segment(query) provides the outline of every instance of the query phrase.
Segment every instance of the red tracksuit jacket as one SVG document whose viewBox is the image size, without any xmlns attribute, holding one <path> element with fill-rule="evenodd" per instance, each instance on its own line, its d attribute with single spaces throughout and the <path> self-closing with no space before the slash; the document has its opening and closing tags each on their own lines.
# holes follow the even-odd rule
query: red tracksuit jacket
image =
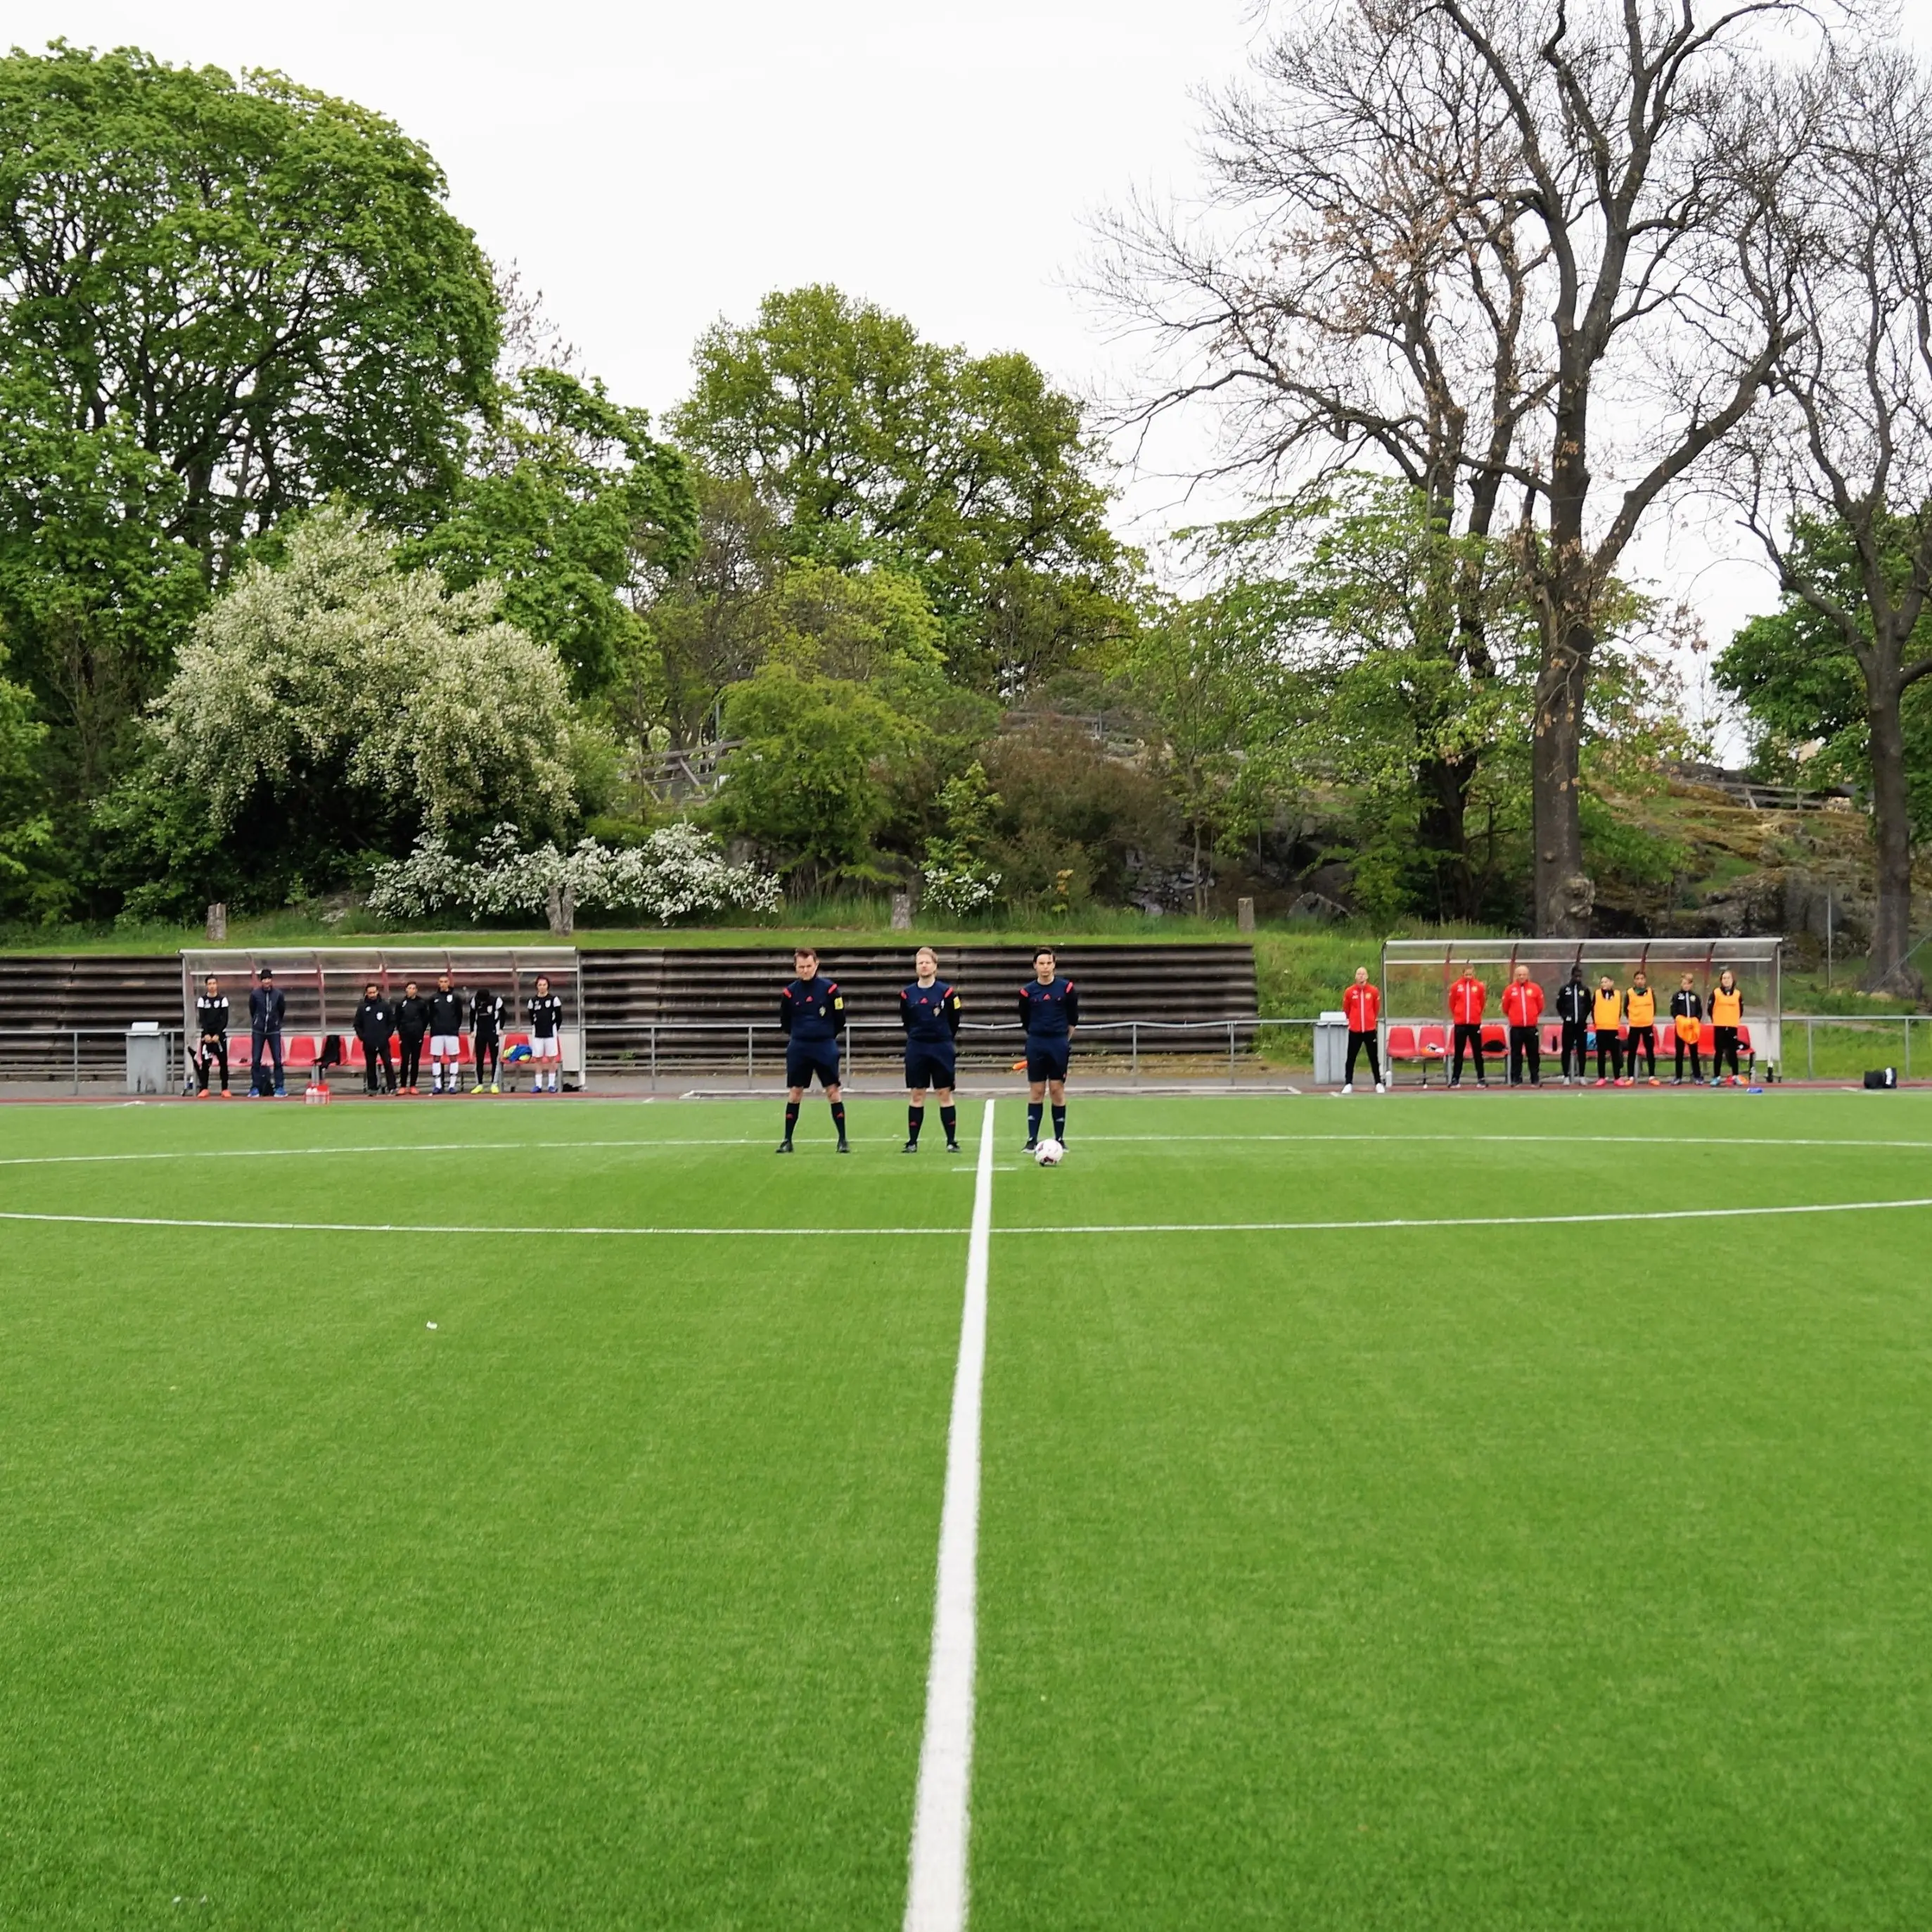
<svg viewBox="0 0 1932 1932">
<path fill-rule="evenodd" d="M 1513 981 L 1504 991 L 1502 1004 L 1505 1018 L 1512 1027 L 1529 1028 L 1537 1025 L 1544 1008 L 1544 996 L 1541 987 L 1533 981 L 1520 983 Z"/>
<path fill-rule="evenodd" d="M 1480 1022 L 1486 1007 L 1486 989 L 1482 981 L 1467 974 L 1452 984 L 1449 990 L 1449 1010 L 1453 1023 L 1459 1024 L 1474 1024 Z"/>
<path fill-rule="evenodd" d="M 1345 992 L 1342 1006 L 1349 1029 L 1356 1033 L 1369 1033 L 1376 1029 L 1379 1011 L 1379 990 L 1372 984 L 1351 984 Z"/>
</svg>

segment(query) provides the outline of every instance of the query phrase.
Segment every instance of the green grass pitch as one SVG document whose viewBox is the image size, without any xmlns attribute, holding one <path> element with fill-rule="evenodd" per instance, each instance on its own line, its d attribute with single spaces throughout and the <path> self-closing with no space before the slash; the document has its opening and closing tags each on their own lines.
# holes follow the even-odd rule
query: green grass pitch
<svg viewBox="0 0 1932 1932">
<path fill-rule="evenodd" d="M 1932 1903 L 1932 1206 L 1799 1215 L 1774 1208 L 1932 1198 L 1932 1096 L 1726 1093 L 1075 1100 L 1069 1161 L 1049 1174 L 1020 1160 L 1021 1103 L 1000 1100 L 984 1408 L 971 1924 L 1003 1928 L 1924 1928 Z M 897 1105 L 854 1103 L 854 1157 L 832 1156 L 821 1102 L 808 1103 L 796 1159 L 774 1160 L 772 1104 L 462 1100 L 434 1105 L 22 1108 L 0 1112 L 0 1213 L 77 1218 L 0 1220 L 0 1927 L 893 1928 L 902 1912 L 973 1178 L 970 1156 L 899 1157 Z"/>
</svg>

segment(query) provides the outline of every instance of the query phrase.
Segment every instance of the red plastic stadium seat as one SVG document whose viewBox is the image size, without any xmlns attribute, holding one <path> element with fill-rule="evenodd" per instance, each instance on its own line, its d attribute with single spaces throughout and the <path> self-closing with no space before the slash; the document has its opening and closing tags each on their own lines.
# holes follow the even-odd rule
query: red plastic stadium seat
<svg viewBox="0 0 1932 1932">
<path fill-rule="evenodd" d="M 1562 1034 L 1560 1025 L 1545 1025 L 1541 1030 L 1541 1051 L 1546 1054 L 1559 1054 L 1562 1048 Z"/>
<path fill-rule="evenodd" d="M 1425 1024 L 1420 1029 L 1418 1050 L 1421 1055 L 1440 1058 L 1446 1058 L 1449 1048 L 1446 1029 L 1441 1024 Z"/>
<path fill-rule="evenodd" d="M 318 1047 L 315 1036 L 297 1034 L 290 1037 L 285 1046 L 284 1066 L 291 1069 L 309 1068 L 314 1065 L 318 1056 Z"/>
<path fill-rule="evenodd" d="M 1390 1026 L 1387 1039 L 1387 1054 L 1390 1060 L 1413 1058 L 1416 1054 L 1416 1040 L 1414 1030 L 1412 1026 Z"/>
<path fill-rule="evenodd" d="M 1700 1044 L 1702 1052 L 1708 1053 L 1714 1049 L 1715 1031 L 1714 1024 L 1707 1019 L 1702 1023 Z"/>
<path fill-rule="evenodd" d="M 1485 1052 L 1507 1051 L 1508 1039 L 1506 1030 L 1501 1024 L 1486 1023 L 1483 1026 L 1481 1035 L 1483 1048 Z"/>
<path fill-rule="evenodd" d="M 1741 1024 L 1737 1030 L 1738 1046 L 1741 1053 L 1750 1053 L 1754 1052 L 1750 1030 L 1748 1026 Z"/>
</svg>

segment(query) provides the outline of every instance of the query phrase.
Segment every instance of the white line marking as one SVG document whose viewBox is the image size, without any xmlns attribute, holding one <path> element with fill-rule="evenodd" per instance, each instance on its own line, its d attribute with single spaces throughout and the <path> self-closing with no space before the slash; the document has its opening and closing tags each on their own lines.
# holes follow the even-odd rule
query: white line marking
<svg viewBox="0 0 1932 1932">
<path fill-rule="evenodd" d="M 1082 1133 L 1079 1143 L 1252 1142 L 1256 1144 L 1423 1142 L 1438 1144 L 1485 1143 L 1506 1144 L 1608 1144 L 1848 1148 L 1932 1150 L 1932 1141 L 1892 1139 L 1856 1139 L 1844 1137 L 1816 1137 L 1578 1134 L 1496 1134 L 1380 1132 L 1356 1132 L 1286 1134 L 1241 1133 L 1211 1134 L 1129 1134 Z"/>
<path fill-rule="evenodd" d="M 0 1210 L 0 1221 L 26 1222 L 254 1232 L 392 1234 L 430 1234 L 496 1237 L 572 1235 L 592 1237 L 721 1237 L 796 1238 L 852 1237 L 944 1236 L 956 1239 L 962 1231 L 956 1226 L 740 1227 L 659 1226 L 571 1226 L 560 1227 L 510 1225 L 329 1222 L 51 1213 Z"/>
<path fill-rule="evenodd" d="M 0 1168 L 30 1166 L 233 1158 L 281 1158 L 340 1155 L 389 1155 L 432 1152 L 569 1150 L 581 1148 L 620 1149 L 658 1148 L 737 1147 L 763 1144 L 760 1137 L 675 1138 L 652 1137 L 640 1138 L 418 1143 L 354 1144 L 340 1145 L 265 1146 L 224 1149 L 186 1149 L 50 1156 L 0 1157 Z"/>
<path fill-rule="evenodd" d="M 935 1608 L 925 1721 L 910 1849 L 904 1932 L 963 1932 L 967 1917 L 968 1844 L 976 1658 L 976 1569 L 982 1394 L 985 1360 L 994 1147 L 994 1102 L 985 1102 L 967 1267 L 959 1353 L 954 1386 L 938 1562 Z"/>
<path fill-rule="evenodd" d="M 1634 1212 L 1611 1211 L 1556 1215 L 1393 1218 L 1375 1220 L 1231 1222 L 1200 1223 L 1095 1224 L 1002 1227 L 1000 1236 L 1022 1235 L 1313 1232 L 1474 1227 L 1535 1227 L 1597 1223 L 1646 1222 L 1784 1215 L 1825 1214 L 1932 1208 L 1932 1196 L 1897 1200 L 1706 1208 Z"/>
</svg>

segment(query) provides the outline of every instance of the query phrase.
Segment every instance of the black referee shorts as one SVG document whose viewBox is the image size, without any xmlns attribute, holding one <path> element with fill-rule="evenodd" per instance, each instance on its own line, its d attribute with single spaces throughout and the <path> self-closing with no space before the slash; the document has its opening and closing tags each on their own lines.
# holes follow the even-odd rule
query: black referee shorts
<svg viewBox="0 0 1932 1932">
<path fill-rule="evenodd" d="M 786 1083 L 788 1087 L 809 1088 L 814 1075 L 825 1088 L 839 1084 L 839 1050 L 836 1043 L 789 1042 L 786 1056 Z"/>
<path fill-rule="evenodd" d="M 1063 1081 L 1066 1078 L 1070 1053 L 1070 1043 L 1065 1037 L 1037 1039 L 1029 1036 L 1027 1044 L 1027 1076 L 1029 1082 Z"/>
<path fill-rule="evenodd" d="M 934 1046 L 910 1044 L 905 1052 L 906 1084 L 910 1090 L 934 1088 L 950 1090 L 955 1084 L 956 1055 Z"/>
</svg>

